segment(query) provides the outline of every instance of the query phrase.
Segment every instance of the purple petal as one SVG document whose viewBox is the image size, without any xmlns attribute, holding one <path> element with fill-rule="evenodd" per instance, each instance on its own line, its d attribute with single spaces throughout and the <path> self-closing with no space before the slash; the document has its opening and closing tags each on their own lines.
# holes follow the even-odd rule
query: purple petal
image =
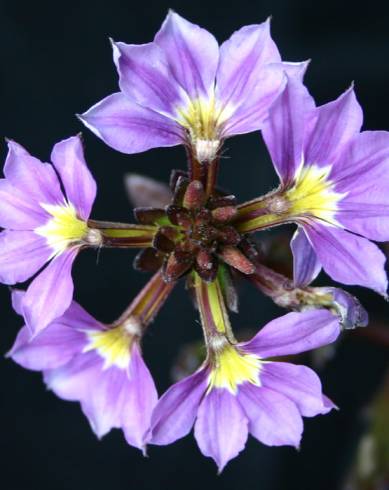
<svg viewBox="0 0 389 490">
<path fill-rule="evenodd" d="M 27 327 L 23 327 L 20 331 L 14 344 L 7 356 L 12 358 L 17 363 L 28 369 L 37 370 L 44 370 L 53 369 L 66 363 L 72 359 L 72 357 L 83 350 L 88 341 L 86 336 L 85 331 L 90 330 L 96 331 L 105 328 L 90 315 L 76 302 L 72 302 L 70 306 L 63 315 L 50 324 L 45 330 L 31 340 L 31 333 Z M 12 305 L 17 313 L 23 314 L 23 301 L 26 293 L 21 290 L 12 290 Z"/>
<path fill-rule="evenodd" d="M 129 388 L 128 379 L 126 371 L 115 366 L 109 368 L 104 370 L 101 368 L 94 372 L 90 370 L 88 376 L 94 384 L 86 388 L 84 392 L 80 393 L 81 406 L 90 423 L 92 429 L 98 438 L 100 438 L 107 434 L 113 428 L 121 428 L 121 421 L 122 411 L 125 407 L 125 401 L 129 393 Z M 129 410 L 126 415 L 130 417 L 134 415 Z M 84 375 L 80 373 L 80 378 Z"/>
<path fill-rule="evenodd" d="M 334 404 L 332 400 L 327 397 L 328 396 L 323 395 L 323 403 L 324 405 L 329 411 L 334 409 L 337 410 L 340 408 L 335 404 Z"/>
<path fill-rule="evenodd" d="M 124 389 L 124 400 L 120 415 L 121 423 L 127 442 L 131 445 L 143 450 L 145 435 L 150 426 L 151 415 L 158 401 L 158 396 L 153 379 L 140 354 L 138 346 L 134 345 L 132 349 L 132 355 L 128 378 L 126 383 L 128 387 Z"/>
<path fill-rule="evenodd" d="M 155 387 L 149 372 L 141 359 L 137 346 L 133 346 L 130 364 L 128 370 L 112 366 L 103 370 L 103 359 L 93 351 L 81 354 L 81 353 L 63 367 L 45 372 L 45 380 L 49 388 L 53 390 L 59 397 L 68 400 L 81 402 L 82 408 L 97 436 L 102 437 L 113 428 L 122 428 L 129 443 L 139 448 L 143 448 L 143 437 L 149 426 L 151 413 L 157 401 L 157 395 Z"/>
<path fill-rule="evenodd" d="M 61 323 L 71 328 L 80 330 L 81 331 L 94 330 L 92 331 L 101 330 L 105 330 L 106 326 L 99 322 L 92 316 L 80 305 L 76 301 L 72 301 L 70 305 L 66 310 L 62 316 L 56 320 L 56 323 Z"/>
<path fill-rule="evenodd" d="M 289 445 L 298 448 L 300 443 L 303 430 L 303 422 L 300 413 L 296 406 L 292 401 L 282 394 L 264 387 L 259 387 L 248 383 L 241 386 L 239 392 L 239 400 L 249 420 L 249 432 L 256 438 L 263 443 L 270 446 L 276 446 Z"/>
<path fill-rule="evenodd" d="M 311 242 L 326 273 L 332 277 L 336 281 L 349 285 L 358 285 L 370 288 L 385 296 L 387 288 L 387 278 L 385 270 L 385 264 L 386 258 L 376 245 L 361 237 L 350 233 L 344 230 L 330 226 L 323 226 L 315 223 L 315 226 L 306 227 L 305 230 Z"/>
<path fill-rule="evenodd" d="M 35 336 L 55 319 L 62 315 L 69 306 L 72 300 L 73 292 L 73 283 L 71 273 L 73 263 L 78 251 L 77 249 L 70 249 L 60 255 L 56 256 L 44 270 L 36 277 L 27 290 L 23 303 L 23 314 L 27 325 L 30 330 L 32 335 Z"/>
<path fill-rule="evenodd" d="M 258 84 L 251 97 L 245 100 L 234 110 L 232 114 L 224 124 L 222 134 L 224 138 L 239 134 L 242 134 L 262 129 L 264 122 L 268 115 L 268 110 L 281 91 L 284 85 L 285 77 L 281 62 L 280 64 L 270 64 L 262 68 L 260 75 L 258 75 Z"/>
<path fill-rule="evenodd" d="M 303 229 L 299 227 L 296 231 L 291 241 L 291 247 L 293 255 L 293 277 L 295 286 L 302 287 L 309 285 L 317 277 L 321 270 L 321 266 L 316 253 L 313 249 Z"/>
<path fill-rule="evenodd" d="M 176 107 L 186 103 L 187 96 L 178 82 L 175 78 L 169 66 L 163 49 L 154 42 L 140 45 L 130 45 L 120 42 L 113 44 L 115 62 L 118 69 L 120 88 L 125 95 L 142 106 L 163 114 L 174 117 L 176 116 Z"/>
<path fill-rule="evenodd" d="M 12 141 L 8 141 L 9 150 L 4 168 L 4 175 L 10 183 L 20 191 L 26 194 L 30 199 L 36 201 L 39 205 L 40 203 L 51 204 L 59 204 L 63 202 L 63 196 L 58 178 L 52 166 L 46 163 L 44 163 L 33 157 L 20 145 Z"/>
<path fill-rule="evenodd" d="M 302 62 L 282 62 L 282 66 L 285 72 L 288 76 L 290 78 L 292 77 L 301 81 L 303 81 L 305 74 L 310 63 L 310 59 Z"/>
<path fill-rule="evenodd" d="M 369 321 L 368 314 L 357 298 L 353 296 L 349 293 L 339 288 L 328 287 L 330 288 L 323 288 L 332 294 L 334 303 L 341 318 L 342 327 L 346 329 L 352 329 L 358 327 L 363 327 L 367 326 Z"/>
<path fill-rule="evenodd" d="M 172 120 L 149 109 L 142 107 L 120 93 L 115 93 L 99 102 L 82 115 L 80 119 L 86 126 L 111 147 L 121 152 L 130 154 L 145 151 L 151 148 L 173 146 L 182 143 L 184 135 L 181 127 Z"/>
<path fill-rule="evenodd" d="M 4 228 L 15 230 L 32 230 L 46 223 L 48 218 L 47 212 L 40 206 L 38 202 L 31 198 L 30 194 L 18 189 L 5 179 L 0 179 L 0 200 L 1 204 L 0 211 L 0 226 Z"/>
<path fill-rule="evenodd" d="M 12 306 L 16 313 L 20 315 L 23 315 L 23 301 L 25 293 L 26 292 L 20 289 L 13 289 L 11 294 Z"/>
<path fill-rule="evenodd" d="M 269 116 L 264 125 L 262 132 L 264 139 L 272 158 L 273 163 L 282 183 L 286 184 L 292 182 L 297 170 L 303 161 L 303 148 L 305 135 L 309 121 L 313 120 L 313 115 L 315 108 L 315 103 L 300 79 L 300 77 L 288 77 L 286 88 L 273 104 L 269 112 Z"/>
<path fill-rule="evenodd" d="M 74 329 L 70 328 L 59 321 L 50 324 L 47 328 L 32 339 L 31 338 L 31 333 L 27 327 L 22 327 L 12 348 L 7 355 L 24 368 L 38 371 L 52 369 L 56 368 L 65 364 L 84 348 L 87 342 L 85 334 Z"/>
<path fill-rule="evenodd" d="M 55 145 L 51 155 L 51 159 L 62 181 L 68 201 L 72 203 L 76 209 L 80 218 L 86 220 L 89 218 L 92 206 L 94 202 L 96 194 L 96 183 L 91 174 L 84 159 L 82 143 L 80 137 L 76 136 L 60 142 Z"/>
<path fill-rule="evenodd" d="M 319 378 L 312 370 L 305 366 L 279 362 L 271 362 L 263 365 L 261 373 L 261 381 L 263 386 L 277 392 L 282 394 L 295 403 L 302 416 L 311 417 L 321 414 L 328 413 L 332 408 L 324 403 L 321 383 Z"/>
<path fill-rule="evenodd" d="M 59 397 L 65 400 L 72 401 L 80 401 L 88 397 L 90 392 L 99 385 L 99 377 L 102 371 L 103 361 L 94 351 L 92 351 L 75 356 L 66 364 L 55 369 L 44 371 L 44 379 L 47 386 L 50 389 Z"/>
<path fill-rule="evenodd" d="M 80 305 L 76 302 L 72 301 L 69 307 L 62 316 L 57 319 L 55 323 L 60 323 L 67 327 L 82 331 L 91 330 L 103 330 L 107 327 L 99 322 L 92 316 Z M 20 289 L 12 289 L 12 306 L 16 313 L 23 316 L 23 303 L 26 292 Z"/>
<path fill-rule="evenodd" d="M 170 11 L 167 16 L 160 30 L 155 37 L 155 43 L 161 47 L 165 53 L 166 58 L 173 74 L 178 83 L 183 87 L 191 99 L 195 99 L 201 96 L 205 96 L 209 94 L 214 85 L 216 72 L 219 58 L 219 47 L 217 42 L 212 34 L 196 25 L 191 23 L 174 12 Z"/>
<path fill-rule="evenodd" d="M 271 86 L 270 82 L 275 80 L 266 76 L 264 69 L 268 64 L 279 63 L 281 59 L 277 48 L 270 35 L 270 20 L 261 24 L 246 26 L 237 31 L 226 41 L 220 46 L 220 59 L 217 74 L 216 96 L 223 106 L 229 105 L 234 108 L 244 106 L 248 111 L 250 106 L 254 110 L 261 105 L 262 99 L 270 99 L 275 96 L 283 79 L 281 75 L 278 80 L 280 84 Z"/>
<path fill-rule="evenodd" d="M 363 116 L 361 108 L 355 96 L 354 90 L 351 88 L 334 101 L 321 106 L 316 109 L 317 119 L 316 124 L 306 145 L 305 156 L 305 161 L 310 164 L 314 164 L 326 166 L 335 163 L 339 158 L 347 145 L 355 135 L 359 133 L 363 120 Z"/>
<path fill-rule="evenodd" d="M 389 175 L 388 171 L 389 159 L 389 132 L 381 131 L 366 131 L 357 136 L 349 146 L 337 165 L 335 165 L 330 178 L 336 182 L 336 191 L 342 193 L 348 193 L 339 203 L 338 220 L 349 230 L 373 240 L 384 241 L 389 241 Z"/>
<path fill-rule="evenodd" d="M 0 233 L 0 282 L 7 284 L 13 284 L 25 281 L 36 273 L 49 259 L 52 253 L 52 249 L 47 246 L 46 239 L 38 235 L 31 231 L 12 231 L 6 230 Z"/>
<path fill-rule="evenodd" d="M 206 456 L 213 458 L 217 465 L 220 473 L 228 462 L 240 453 L 244 449 L 248 435 L 248 421 L 236 397 L 227 390 L 215 388 L 211 390 L 204 398 L 199 407 L 197 420 L 195 426 L 195 437 L 202 453 Z"/>
<path fill-rule="evenodd" d="M 154 410 L 151 421 L 149 442 L 158 445 L 167 445 L 188 434 L 193 426 L 197 413 L 200 402 L 207 388 L 207 376 L 205 370 L 200 370 L 194 374 L 175 384 L 162 396 Z"/>
<path fill-rule="evenodd" d="M 326 310 L 312 310 L 314 311 L 296 312 L 289 313 L 268 323 L 259 332 L 252 340 L 244 344 L 242 344 L 245 350 L 253 352 L 262 358 L 272 357 L 295 354 L 303 352 L 317 348 L 335 341 L 340 332 L 339 321 L 333 314 Z"/>
</svg>

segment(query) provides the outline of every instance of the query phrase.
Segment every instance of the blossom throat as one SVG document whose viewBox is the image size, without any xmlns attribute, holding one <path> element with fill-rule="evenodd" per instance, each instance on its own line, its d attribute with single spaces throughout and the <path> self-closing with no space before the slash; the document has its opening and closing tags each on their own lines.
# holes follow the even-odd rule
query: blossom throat
<svg viewBox="0 0 389 490">
<path fill-rule="evenodd" d="M 42 208 L 51 216 L 46 224 L 35 229 L 36 233 L 46 238 L 49 245 L 54 249 L 54 253 L 56 254 L 64 252 L 70 244 L 79 242 L 87 236 L 88 232 L 88 227 L 86 222 L 78 218 L 76 210 L 72 204 L 66 201 L 64 204 L 60 205 L 41 204 Z"/>
<path fill-rule="evenodd" d="M 257 386 L 261 385 L 259 375 L 261 368 L 261 362 L 258 356 L 251 354 L 241 352 L 235 347 L 229 344 L 225 344 L 221 351 L 214 353 L 214 358 L 212 368 L 208 380 L 208 391 L 214 388 L 223 388 L 229 390 L 232 394 L 236 394 L 238 389 L 238 385 L 248 382 Z"/>
<path fill-rule="evenodd" d="M 178 115 L 177 120 L 188 132 L 189 141 L 199 162 L 211 161 L 215 159 L 221 144 L 222 136 L 223 124 L 229 117 L 231 111 L 225 108 L 218 107 L 213 94 L 208 99 L 203 97 L 189 101 L 188 105 L 184 108 L 177 109 Z"/>
</svg>

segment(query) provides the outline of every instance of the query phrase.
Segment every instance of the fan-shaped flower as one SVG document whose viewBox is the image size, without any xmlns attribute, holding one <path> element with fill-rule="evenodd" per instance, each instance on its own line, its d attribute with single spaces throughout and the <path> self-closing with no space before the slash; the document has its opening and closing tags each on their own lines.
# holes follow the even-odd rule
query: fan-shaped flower
<svg viewBox="0 0 389 490">
<path fill-rule="evenodd" d="M 385 256 L 371 240 L 384 241 L 389 239 L 389 133 L 384 131 L 360 131 L 362 124 L 362 111 L 351 88 L 336 100 L 321 106 L 317 107 L 299 77 L 290 76 L 285 90 L 276 101 L 269 112 L 269 117 L 263 127 L 263 135 L 281 182 L 279 189 L 265 196 L 240 205 L 237 227 L 240 232 L 250 232 L 288 222 L 294 222 L 300 225 L 292 241 L 292 248 L 300 268 L 296 273 L 298 277 L 309 273 L 311 279 L 316 276 L 322 267 L 334 279 L 344 284 L 359 285 L 371 288 L 386 296 L 387 278 L 384 268 Z"/>
<path fill-rule="evenodd" d="M 310 417 L 328 412 L 336 406 L 323 395 L 320 380 L 312 370 L 306 367 L 266 359 L 298 353 L 325 345 L 335 340 L 340 332 L 338 320 L 328 311 L 318 310 L 302 313 L 290 313 L 269 323 L 250 342 L 232 345 L 222 335 L 213 340 L 212 355 L 196 373 L 174 385 L 163 395 L 153 412 L 148 443 L 162 445 L 171 443 L 188 434 L 193 426 L 196 440 L 203 454 L 213 458 L 221 471 L 229 460 L 235 457 L 244 447 L 249 433 L 265 444 L 272 446 L 290 445 L 298 448 L 303 430 L 302 416 Z"/>
<path fill-rule="evenodd" d="M 200 162 L 214 159 L 223 140 L 233 135 L 254 131 L 261 127 L 270 105 L 282 89 L 284 82 L 284 69 L 304 68 L 299 64 L 282 64 L 280 54 L 270 35 L 269 21 L 258 25 L 244 26 L 220 46 L 212 34 L 171 11 L 152 42 L 140 45 L 129 45 L 121 42 L 113 44 L 114 58 L 119 74 L 120 92 L 111 95 L 95 105 L 80 117 L 85 125 L 112 147 L 125 153 L 135 153 L 156 147 L 177 145 L 182 143 L 189 146 L 195 158 Z"/>
<path fill-rule="evenodd" d="M 164 283 L 160 274 L 156 274 L 135 299 L 120 319 L 112 325 L 104 325 L 91 316 L 77 303 L 73 302 L 63 315 L 48 325 L 46 329 L 31 339 L 28 328 L 24 326 L 20 331 L 8 356 L 25 368 L 43 372 L 46 386 L 62 399 L 80 402 L 83 411 L 97 436 L 102 437 L 113 428 L 121 428 L 128 443 L 143 450 L 145 433 L 149 426 L 151 413 L 157 401 L 157 393 L 151 376 L 141 356 L 140 345 L 141 336 L 145 328 L 165 301 L 174 285 Z M 14 309 L 23 316 L 25 292 L 14 290 L 12 296 Z"/>
<path fill-rule="evenodd" d="M 4 168 L 5 179 L 0 179 L 0 226 L 6 229 L 0 233 L 0 281 L 7 284 L 13 284 L 25 281 L 36 274 L 47 263 L 47 267 L 34 279 L 23 299 L 23 310 L 27 324 L 31 332 L 35 334 L 64 312 L 70 304 L 73 294 L 73 283 L 71 275 L 72 264 L 79 250 L 84 246 L 94 246 L 100 243 L 99 234 L 88 227 L 88 220 L 96 193 L 96 184 L 86 165 L 83 154 L 82 144 L 79 137 L 72 137 L 55 145 L 51 157 L 53 164 L 43 163 L 29 154 L 22 146 L 9 140 L 9 151 Z"/>
</svg>

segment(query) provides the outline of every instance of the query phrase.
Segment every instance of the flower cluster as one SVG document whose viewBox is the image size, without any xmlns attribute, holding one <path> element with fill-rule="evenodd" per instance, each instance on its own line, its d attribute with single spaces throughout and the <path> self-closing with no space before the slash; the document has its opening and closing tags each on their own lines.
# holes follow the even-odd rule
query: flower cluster
<svg viewBox="0 0 389 490">
<path fill-rule="evenodd" d="M 98 438 L 115 428 L 122 430 L 128 443 L 144 451 L 149 444 L 167 445 L 188 434 L 192 428 L 202 454 L 213 458 L 220 470 L 244 448 L 249 433 L 264 444 L 299 446 L 303 430 L 302 418 L 328 413 L 337 406 L 323 394 L 319 377 L 309 368 L 276 358 L 301 353 L 334 342 L 343 329 L 368 325 L 367 313 L 355 297 L 339 288 L 311 286 L 322 269 L 336 282 L 370 288 L 386 297 L 387 285 L 384 255 L 372 241 L 389 241 L 389 133 L 384 131 L 361 131 L 362 111 L 352 88 L 326 105 L 317 106 L 302 81 L 308 64 L 283 62 L 270 33 L 270 21 L 241 28 L 220 46 L 209 32 L 170 12 L 153 41 L 139 46 L 112 41 L 114 62 L 118 71 L 120 91 L 103 99 L 78 118 L 111 147 L 129 155 L 160 146 L 184 145 L 187 152 L 188 170 L 173 171 L 169 187 L 135 175 L 128 179 L 136 223 L 129 224 L 94 220 L 90 216 L 97 188 L 84 159 L 82 140 L 77 135 L 54 145 L 50 163 L 43 163 L 11 140 L 0 185 L 0 281 L 11 286 L 32 279 L 26 290 L 12 289 L 13 308 L 25 321 L 8 356 L 25 368 L 42 372 L 46 386 L 62 399 L 78 401 Z M 170 387 L 160 398 L 141 354 L 142 336 L 180 279 L 184 279 L 200 315 L 206 349 L 205 359 L 194 373 Z M 140 248 L 133 267 L 154 275 L 116 321 L 108 325 L 100 323 L 73 300 L 72 264 L 81 250 L 101 247 Z M 216 186 L 224 139 L 260 129 L 281 184 L 271 192 L 243 204 Z M 278 305 L 291 311 L 267 324 L 249 342 L 236 341 L 229 318 L 229 311 L 238 311 L 235 277 L 245 278 Z M 293 278 L 272 269 L 258 246 L 254 233 L 292 222 L 297 228 L 290 245 L 293 256 Z"/>
</svg>

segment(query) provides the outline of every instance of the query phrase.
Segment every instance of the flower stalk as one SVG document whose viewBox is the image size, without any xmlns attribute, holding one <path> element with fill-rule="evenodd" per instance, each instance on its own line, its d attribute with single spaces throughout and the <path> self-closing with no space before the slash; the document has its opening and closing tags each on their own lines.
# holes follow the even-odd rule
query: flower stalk
<svg viewBox="0 0 389 490">
<path fill-rule="evenodd" d="M 149 247 L 153 244 L 154 237 L 157 231 L 157 227 L 152 225 L 127 224 L 92 220 L 88 220 L 88 226 L 92 229 L 100 231 L 101 241 L 100 246 L 110 248 L 144 248 Z"/>
<path fill-rule="evenodd" d="M 219 348 L 227 342 L 232 344 L 236 343 L 225 304 L 222 290 L 218 277 L 212 282 L 204 282 L 197 273 L 193 273 L 193 283 L 195 291 L 196 299 L 200 315 L 205 341 L 207 346 L 208 354 L 212 356 L 212 351 Z"/>
<path fill-rule="evenodd" d="M 131 324 L 140 329 L 138 330 L 137 335 L 143 334 L 144 330 L 154 319 L 170 295 L 175 285 L 174 282 L 167 283 L 163 280 L 160 270 L 150 279 L 118 319 L 112 324 L 113 326 L 125 324 L 131 328 Z"/>
</svg>

